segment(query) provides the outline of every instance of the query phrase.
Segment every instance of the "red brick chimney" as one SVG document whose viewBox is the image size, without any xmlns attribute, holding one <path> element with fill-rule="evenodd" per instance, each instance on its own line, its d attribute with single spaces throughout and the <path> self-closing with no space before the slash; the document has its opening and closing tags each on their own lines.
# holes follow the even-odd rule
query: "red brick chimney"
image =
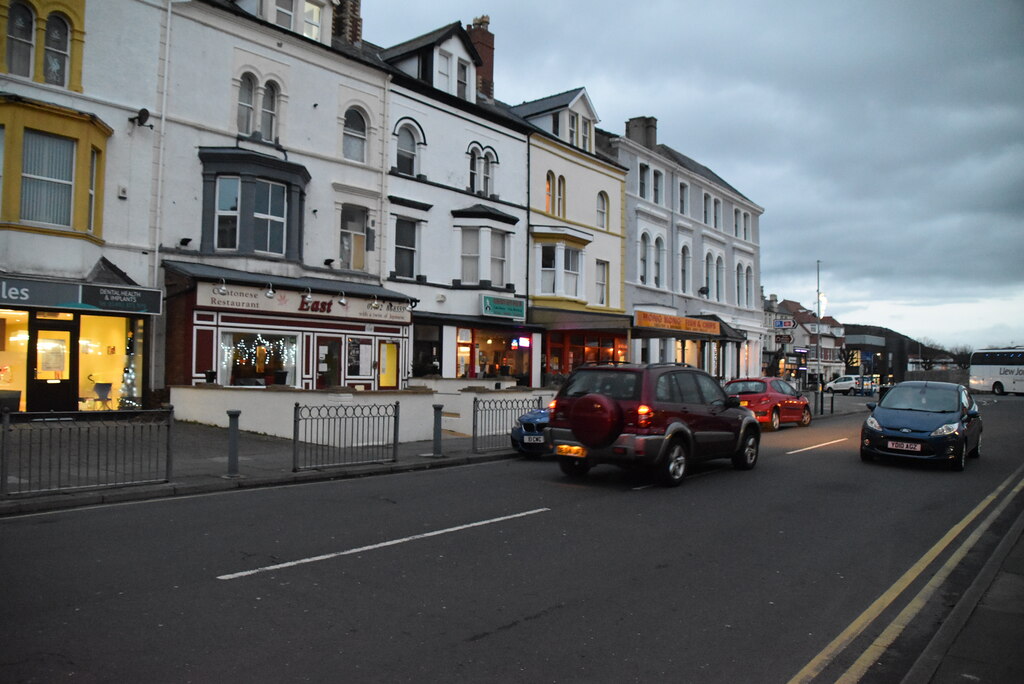
<svg viewBox="0 0 1024 684">
<path fill-rule="evenodd" d="M 477 91 L 488 99 L 493 100 L 494 96 L 493 69 L 494 53 L 494 36 L 489 29 L 489 15 L 484 15 L 475 19 L 466 29 L 469 36 L 482 61 L 481 65 L 477 69 Z"/>
<path fill-rule="evenodd" d="M 332 37 L 339 38 L 348 44 L 357 45 L 362 41 L 361 0 L 342 0 L 334 9 L 332 28 Z"/>
</svg>

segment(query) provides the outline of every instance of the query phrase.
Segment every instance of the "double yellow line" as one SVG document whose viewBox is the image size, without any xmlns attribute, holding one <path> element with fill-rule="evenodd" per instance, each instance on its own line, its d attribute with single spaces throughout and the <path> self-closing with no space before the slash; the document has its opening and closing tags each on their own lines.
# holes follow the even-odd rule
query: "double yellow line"
<svg viewBox="0 0 1024 684">
<path fill-rule="evenodd" d="M 1019 480 L 1008 496 L 1003 499 L 962 543 L 932 578 L 848 669 L 835 681 L 842 684 L 853 684 L 859 681 L 867 671 L 883 654 L 924 606 L 953 570 L 1009 504 L 1024 488 L 1024 480 L 1019 479 L 1024 469 L 1023 464 L 947 533 L 885 592 L 790 680 L 788 684 L 805 684 L 812 681 L 872 623 L 894 602 L 955 539 L 997 500 L 1013 481 Z"/>
</svg>

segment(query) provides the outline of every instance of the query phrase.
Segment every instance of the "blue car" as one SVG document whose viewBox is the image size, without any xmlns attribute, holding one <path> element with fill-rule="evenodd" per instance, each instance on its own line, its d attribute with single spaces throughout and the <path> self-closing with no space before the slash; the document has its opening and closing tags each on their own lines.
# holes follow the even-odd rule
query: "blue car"
<svg viewBox="0 0 1024 684">
<path fill-rule="evenodd" d="M 900 383 L 891 388 L 877 404 L 871 402 L 866 405 L 872 412 L 862 427 L 860 451 L 862 461 L 870 461 L 880 457 L 896 457 L 943 462 L 956 471 L 964 470 L 966 458 L 979 458 L 980 452 L 982 422 L 978 406 L 966 387 L 952 383 L 921 381 L 909 381 Z"/>
<path fill-rule="evenodd" d="M 532 410 L 520 416 L 511 432 L 510 437 L 513 448 L 522 453 L 529 455 L 544 455 L 550 453 L 550 445 L 545 441 L 544 429 L 548 426 L 549 413 L 547 408 Z"/>
</svg>

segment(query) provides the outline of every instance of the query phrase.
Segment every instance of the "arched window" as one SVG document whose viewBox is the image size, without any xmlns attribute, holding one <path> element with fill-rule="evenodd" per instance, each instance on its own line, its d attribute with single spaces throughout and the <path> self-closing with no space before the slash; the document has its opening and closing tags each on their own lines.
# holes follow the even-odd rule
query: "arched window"
<svg viewBox="0 0 1024 684">
<path fill-rule="evenodd" d="M 47 18 L 46 29 L 44 63 L 44 79 L 46 83 L 63 87 L 67 86 L 68 67 L 70 55 L 70 32 L 68 22 L 58 14 L 52 14 Z"/>
<path fill-rule="evenodd" d="M 641 235 L 639 259 L 639 280 L 641 284 L 646 284 L 648 281 L 648 254 L 650 246 L 649 236 L 645 233 Z"/>
<path fill-rule="evenodd" d="M 663 283 L 662 274 L 662 252 L 664 247 L 664 243 L 661 237 L 658 237 L 655 242 L 654 251 L 654 285 L 657 287 L 661 287 Z"/>
<path fill-rule="evenodd" d="M 489 196 L 494 194 L 494 167 L 496 163 L 494 155 L 490 151 L 483 153 L 482 162 L 482 189 L 485 196 Z"/>
<path fill-rule="evenodd" d="M 357 109 L 349 108 L 345 114 L 343 137 L 343 156 L 347 159 L 359 162 L 366 162 L 367 127 L 365 119 Z"/>
<path fill-rule="evenodd" d="M 407 126 L 400 129 L 398 134 L 397 149 L 397 169 L 399 173 L 410 175 L 415 175 L 416 169 L 416 140 L 411 128 Z"/>
<path fill-rule="evenodd" d="M 753 296 L 753 275 L 752 268 L 748 266 L 745 273 L 745 282 L 746 302 L 747 308 L 755 308 L 756 303 Z"/>
<path fill-rule="evenodd" d="M 741 237 L 741 213 L 739 209 L 734 209 L 734 237 Z"/>
<path fill-rule="evenodd" d="M 237 118 L 237 124 L 238 132 L 243 135 L 249 135 L 253 129 L 253 122 L 255 98 L 257 87 L 256 77 L 250 73 L 244 73 L 240 79 Z"/>
<path fill-rule="evenodd" d="M 478 184 L 478 168 L 480 161 L 480 156 L 477 149 L 473 148 L 470 152 L 469 177 L 469 186 L 470 192 L 475 192 L 479 189 Z"/>
<path fill-rule="evenodd" d="M 680 253 L 680 279 L 679 288 L 681 292 L 686 293 L 688 290 L 689 267 L 690 255 L 689 247 L 684 245 Z"/>
<path fill-rule="evenodd" d="M 736 282 L 737 306 L 741 307 L 745 307 L 745 274 L 742 264 L 738 264 L 736 268 Z"/>
<path fill-rule="evenodd" d="M 606 193 L 602 191 L 597 194 L 596 221 L 597 227 L 604 230 L 608 230 L 608 197 Z"/>
<path fill-rule="evenodd" d="M 743 215 L 743 237 L 746 241 L 751 239 L 750 230 L 750 214 L 745 212 Z"/>
<path fill-rule="evenodd" d="M 712 298 L 712 290 L 714 266 L 714 257 L 709 251 L 706 255 L 705 264 L 705 279 L 704 286 L 707 291 L 707 297 Z"/>
<path fill-rule="evenodd" d="M 35 18 L 31 9 L 23 3 L 17 2 L 10 6 L 8 21 L 7 48 L 7 68 L 10 74 L 21 76 L 32 77 L 34 56 Z"/>
<path fill-rule="evenodd" d="M 545 190 L 545 211 L 550 214 L 553 214 L 555 210 L 554 197 L 555 185 L 556 183 L 554 173 L 550 171 L 546 174 Z"/>
<path fill-rule="evenodd" d="M 565 218 L 566 214 L 566 182 L 564 176 L 559 176 L 557 188 L 557 212 L 560 217 Z"/>
<path fill-rule="evenodd" d="M 716 290 L 716 301 L 722 302 L 724 298 L 724 262 L 721 256 L 716 259 L 716 278 L 715 282 Z"/>
<path fill-rule="evenodd" d="M 272 141 L 275 139 L 278 97 L 279 89 L 277 85 L 272 82 L 268 82 L 264 88 L 262 103 L 260 133 L 265 140 Z"/>
</svg>

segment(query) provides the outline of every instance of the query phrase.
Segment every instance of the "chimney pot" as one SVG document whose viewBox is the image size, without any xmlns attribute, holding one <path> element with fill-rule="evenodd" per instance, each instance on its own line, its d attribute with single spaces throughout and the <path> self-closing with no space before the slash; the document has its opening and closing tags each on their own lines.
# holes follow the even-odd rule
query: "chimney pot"
<svg viewBox="0 0 1024 684">
<path fill-rule="evenodd" d="M 481 59 L 482 64 L 477 67 L 477 92 L 492 101 L 494 97 L 493 70 L 494 56 L 494 36 L 489 29 L 490 20 L 488 14 L 474 19 L 472 23 L 466 28 L 468 34 L 475 48 Z"/>
</svg>

